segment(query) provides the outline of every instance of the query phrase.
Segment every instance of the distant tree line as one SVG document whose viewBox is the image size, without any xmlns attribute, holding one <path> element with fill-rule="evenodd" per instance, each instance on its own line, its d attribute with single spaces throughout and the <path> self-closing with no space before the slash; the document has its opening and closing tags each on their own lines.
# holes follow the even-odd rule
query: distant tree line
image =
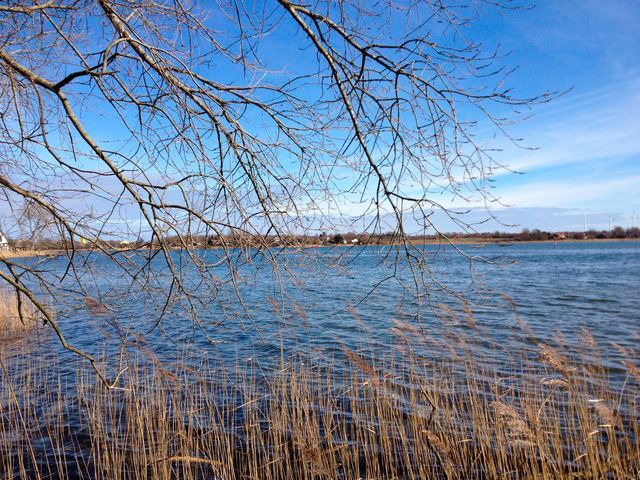
<svg viewBox="0 0 640 480">
<path fill-rule="evenodd" d="M 549 232 L 536 229 L 531 230 L 527 229 L 523 229 L 521 233 L 516 236 L 513 240 L 526 241 L 557 240 L 570 239 L 574 240 L 591 239 L 636 239 L 640 238 L 640 228 L 634 227 L 625 229 L 619 226 L 609 230 L 598 230 L 592 229 L 582 232 Z"/>
<path fill-rule="evenodd" d="M 317 235 L 263 236 L 259 238 L 249 235 L 240 235 L 236 233 L 225 235 L 208 235 L 174 236 L 163 239 L 164 244 L 177 249 L 236 247 L 249 247 L 266 244 L 272 247 L 342 245 L 386 245 L 395 243 L 398 239 L 393 232 L 378 234 L 347 232 L 323 232 Z M 503 232 L 499 231 L 480 233 L 448 233 L 428 235 L 417 235 L 409 237 L 412 242 L 452 241 L 463 240 L 467 241 L 496 242 L 543 241 L 617 239 L 640 239 L 640 228 L 636 227 L 626 229 L 618 226 L 610 230 L 589 230 L 585 232 L 552 232 L 535 229 L 524 229 L 519 233 Z M 86 249 L 91 244 L 96 244 L 96 238 L 89 241 L 78 239 L 72 242 L 36 237 L 27 239 L 9 239 L 10 247 L 15 250 L 46 250 Z M 134 240 L 126 239 L 102 239 L 98 242 L 104 246 L 120 250 L 150 248 L 158 248 L 159 242 L 139 238 Z"/>
</svg>

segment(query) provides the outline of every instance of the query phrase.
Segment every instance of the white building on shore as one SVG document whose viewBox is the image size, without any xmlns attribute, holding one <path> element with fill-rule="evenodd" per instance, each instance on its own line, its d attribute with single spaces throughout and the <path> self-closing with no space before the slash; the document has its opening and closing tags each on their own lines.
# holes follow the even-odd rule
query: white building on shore
<svg viewBox="0 0 640 480">
<path fill-rule="evenodd" d="M 1 231 L 0 234 L 0 252 L 10 251 L 9 250 L 9 244 L 7 239 Z"/>
</svg>

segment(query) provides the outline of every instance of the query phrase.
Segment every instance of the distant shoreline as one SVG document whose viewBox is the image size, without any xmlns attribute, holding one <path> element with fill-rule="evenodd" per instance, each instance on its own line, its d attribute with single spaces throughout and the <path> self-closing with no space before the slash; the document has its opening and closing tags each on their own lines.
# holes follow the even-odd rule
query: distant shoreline
<svg viewBox="0 0 640 480">
<path fill-rule="evenodd" d="M 511 244 L 534 243 L 577 243 L 600 242 L 640 242 L 640 238 L 607 238 L 599 239 L 595 238 L 583 239 L 557 239 L 535 240 L 502 239 L 496 238 L 484 238 L 475 237 L 467 239 L 449 239 L 452 244 Z M 449 241 L 445 240 L 437 240 L 419 240 L 412 242 L 415 244 L 448 244 Z"/>
<path fill-rule="evenodd" d="M 639 238 L 613 238 L 565 239 L 527 240 L 492 238 L 471 237 L 467 238 L 431 239 L 416 239 L 409 242 L 414 245 L 438 245 L 442 246 L 451 245 L 487 245 L 496 244 L 501 245 L 551 243 L 559 244 L 566 243 L 582 243 L 601 242 L 605 243 L 632 242 L 640 242 Z M 28 258 L 33 257 L 55 257 L 63 255 L 72 250 L 56 249 L 50 250 L 31 250 L 0 252 L 0 259 Z M 400 245 L 396 242 L 373 242 L 369 243 L 323 244 L 299 244 L 270 246 L 274 249 L 291 248 L 356 247 L 385 246 Z M 113 253 L 124 253 L 150 249 L 146 247 L 142 248 L 113 249 Z M 205 247 L 193 247 L 186 250 L 220 250 L 225 247 L 219 245 Z M 75 252 L 88 252 L 92 249 L 76 249 Z M 183 248 L 170 247 L 170 250 L 184 250 Z M 239 248 L 235 245 L 228 245 L 228 248 Z M 153 250 L 158 248 L 153 246 Z"/>
</svg>

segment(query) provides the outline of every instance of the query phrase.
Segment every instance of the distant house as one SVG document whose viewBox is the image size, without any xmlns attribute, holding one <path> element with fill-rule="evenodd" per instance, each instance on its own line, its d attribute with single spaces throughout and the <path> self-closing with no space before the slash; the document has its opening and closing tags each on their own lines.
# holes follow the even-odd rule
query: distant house
<svg viewBox="0 0 640 480">
<path fill-rule="evenodd" d="M 0 252 L 9 251 L 9 244 L 7 239 L 1 231 L 0 233 Z"/>
</svg>

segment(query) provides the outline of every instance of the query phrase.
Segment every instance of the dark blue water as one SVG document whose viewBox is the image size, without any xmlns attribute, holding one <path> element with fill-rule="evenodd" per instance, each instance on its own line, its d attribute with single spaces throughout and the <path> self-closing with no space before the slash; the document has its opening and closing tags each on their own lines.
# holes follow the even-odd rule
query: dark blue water
<svg viewBox="0 0 640 480">
<path fill-rule="evenodd" d="M 411 269 L 405 257 L 389 247 L 318 248 L 299 251 L 279 251 L 275 261 L 260 252 L 233 252 L 229 264 L 220 250 L 196 251 L 196 264 L 179 252 L 172 252 L 173 269 L 180 283 L 170 283 L 173 277 L 160 255 L 152 260 L 148 269 L 134 275 L 126 275 L 102 254 L 85 255 L 74 274 L 67 273 L 68 260 L 63 257 L 38 262 L 39 268 L 52 279 L 52 303 L 58 312 L 58 323 L 70 343 L 94 355 L 117 352 L 123 342 L 129 349 L 142 348 L 169 362 L 191 355 L 213 357 L 234 364 L 250 361 L 267 366 L 277 364 L 281 358 L 299 352 L 333 357 L 344 346 L 351 349 L 367 347 L 378 352 L 391 351 L 398 340 L 392 329 L 398 320 L 411 324 L 443 341 L 459 332 L 474 336 L 474 331 L 483 332 L 505 349 L 534 348 L 537 341 L 581 346 L 585 326 L 600 345 L 605 361 L 619 361 L 620 348 L 635 349 L 640 341 L 640 242 L 563 242 L 502 245 L 443 247 L 431 245 L 417 247 L 428 252 L 422 269 Z M 117 258 L 131 270 L 145 264 L 143 256 L 132 253 Z M 474 313 L 476 330 L 469 325 L 463 304 Z M 100 306 L 86 304 L 86 296 L 99 300 Z M 54 343 L 49 351 L 66 359 Z"/>
<path fill-rule="evenodd" d="M 385 376 L 387 394 L 402 386 L 407 393 L 413 387 L 403 368 L 416 357 L 433 366 L 436 360 L 451 362 L 448 381 L 458 393 L 489 397 L 496 385 L 517 395 L 532 387 L 539 390 L 541 377 L 559 377 L 559 373 L 539 363 L 540 343 L 552 345 L 565 357 L 579 361 L 580 367 L 603 367 L 606 379 L 619 399 L 619 412 L 624 423 L 636 415 L 635 400 L 621 400 L 636 393 L 626 385 L 630 379 L 621 361 L 636 357 L 640 340 L 640 242 L 565 242 L 453 247 L 423 246 L 423 268 L 415 268 L 402 253 L 388 247 L 329 248 L 279 251 L 275 260 L 261 253 L 233 251 L 228 258 L 219 250 L 170 253 L 171 268 L 159 255 L 148 261 L 144 254 L 130 252 L 111 258 L 101 254 L 78 254 L 71 269 L 67 258 L 21 260 L 38 271 L 40 282 L 32 276 L 29 280 L 56 312 L 56 319 L 68 343 L 102 360 L 99 367 L 111 378 L 122 368 L 119 358 L 131 359 L 144 366 L 147 360 L 166 369 L 195 372 L 180 379 L 205 380 L 217 402 L 229 408 L 228 427 L 234 434 L 240 450 L 246 447 L 242 433 L 245 380 L 263 390 L 291 357 L 307 368 L 336 375 L 329 383 L 335 387 L 352 367 L 347 352 L 356 352 Z M 38 360 L 40 376 L 27 402 L 37 417 L 51 418 L 49 385 L 77 386 L 78 357 L 63 348 L 50 332 L 26 340 Z M 78 457 L 90 462 L 93 453 L 87 435 L 86 413 L 78 404 L 78 391 L 67 387 L 62 394 L 65 405 L 64 423 L 68 433 L 69 470 L 74 471 Z M 57 448 L 36 428 L 35 457 L 44 471 L 54 463 L 49 453 Z M 16 355 L 18 361 L 3 363 L 16 386 L 21 384 L 23 361 L 34 357 Z M 340 399 L 339 407 L 324 413 L 351 419 L 350 398 Z M 472 357 L 482 368 L 471 370 L 478 381 L 471 387 L 465 374 L 465 360 Z M 562 392 L 556 398 L 561 413 L 566 406 Z M 323 384 L 327 379 L 319 373 L 312 380 Z M 588 385 L 597 387 L 602 380 L 598 376 Z M 216 387 L 222 372 L 226 380 Z"/>
</svg>

